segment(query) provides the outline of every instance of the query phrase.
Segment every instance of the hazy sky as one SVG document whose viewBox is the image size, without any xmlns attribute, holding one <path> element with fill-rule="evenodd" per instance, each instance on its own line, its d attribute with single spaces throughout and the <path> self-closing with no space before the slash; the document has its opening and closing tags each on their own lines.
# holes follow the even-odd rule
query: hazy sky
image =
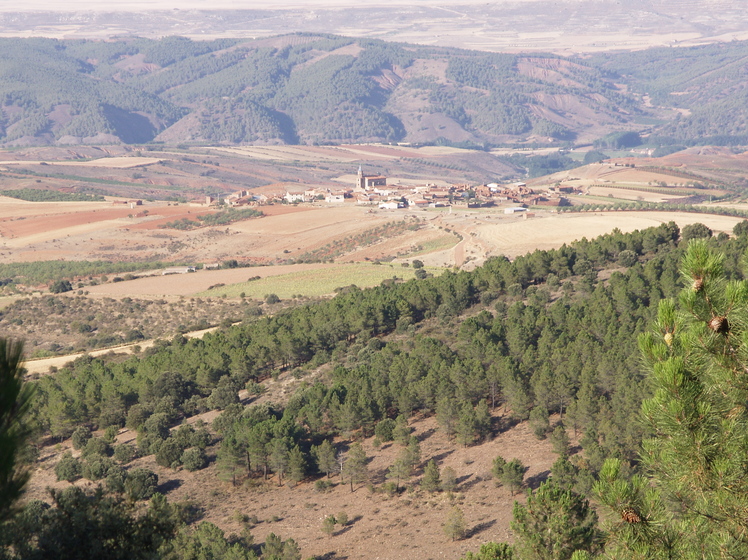
<svg viewBox="0 0 748 560">
<path fill-rule="evenodd" d="M 185 10 L 250 9 L 259 9 L 339 7 L 349 8 L 367 6 L 448 5 L 487 4 L 486 0 L 404 0 L 255 0 L 109 0 L 105 2 L 90 0 L 26 0 L 19 2 L 8 0 L 0 0 L 0 11 L 10 12 L 31 11 L 59 11 L 63 12 L 80 11 L 136 11 L 181 9 Z M 493 3 L 533 3 L 547 0 L 501 0 Z"/>
</svg>

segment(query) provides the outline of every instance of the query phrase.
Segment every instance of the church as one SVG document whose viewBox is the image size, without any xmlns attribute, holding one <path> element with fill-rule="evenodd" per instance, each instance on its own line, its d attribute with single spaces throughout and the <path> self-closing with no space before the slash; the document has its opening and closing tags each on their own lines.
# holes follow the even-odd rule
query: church
<svg viewBox="0 0 748 560">
<path fill-rule="evenodd" d="M 364 175 L 361 166 L 359 166 L 356 181 L 356 190 L 366 191 L 374 187 L 379 187 L 386 186 L 387 182 L 387 178 L 385 176 L 377 175 Z"/>
</svg>

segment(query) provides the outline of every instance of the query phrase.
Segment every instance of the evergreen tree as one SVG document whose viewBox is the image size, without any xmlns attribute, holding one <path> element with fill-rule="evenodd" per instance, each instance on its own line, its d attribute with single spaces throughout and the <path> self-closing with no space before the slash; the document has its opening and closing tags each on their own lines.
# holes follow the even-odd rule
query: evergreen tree
<svg viewBox="0 0 748 560">
<path fill-rule="evenodd" d="M 441 485 L 442 489 L 446 492 L 451 492 L 455 490 L 457 486 L 457 478 L 456 473 L 453 468 L 448 466 L 442 470 L 442 481 Z"/>
<path fill-rule="evenodd" d="M 496 481 L 497 486 L 502 483 L 504 475 L 504 469 L 507 463 L 505 459 L 501 456 L 497 456 L 492 463 L 492 468 L 491 472 L 493 477 Z"/>
<path fill-rule="evenodd" d="M 288 454 L 288 477 L 296 486 L 306 475 L 306 460 L 302 451 L 298 445 L 295 445 Z"/>
<path fill-rule="evenodd" d="M 449 513 L 444 525 L 444 531 L 448 538 L 453 541 L 464 538 L 467 528 L 463 512 L 460 508 L 455 506 Z"/>
<path fill-rule="evenodd" d="M 562 457 L 568 457 L 570 449 L 570 440 L 564 426 L 560 424 L 556 426 L 551 434 L 550 439 L 553 447 L 553 451 Z"/>
<path fill-rule="evenodd" d="M 642 404 L 642 416 L 652 435 L 643 443 L 642 462 L 652 481 L 636 476 L 626 479 L 623 475 L 620 460 L 607 460 L 595 489 L 601 501 L 612 510 L 607 551 L 614 557 L 621 557 L 625 549 L 631 558 L 748 558 L 748 433 L 748 375 L 748 280 L 726 280 L 724 268 L 725 256 L 712 250 L 707 240 L 699 239 L 690 242 L 682 263 L 683 280 L 686 285 L 680 296 L 680 312 L 672 300 L 661 300 L 653 332 L 641 335 L 639 344 L 651 372 L 654 396 Z"/>
<path fill-rule="evenodd" d="M 23 466 L 22 457 L 28 430 L 24 423 L 24 416 L 29 409 L 31 393 L 29 387 L 24 385 L 22 363 L 23 344 L 15 342 L 0 337 L 0 522 L 13 513 L 14 507 L 29 477 L 29 472 Z"/>
<path fill-rule="evenodd" d="M 522 485 L 526 468 L 519 459 L 514 458 L 503 466 L 501 481 L 503 485 L 509 488 L 512 496 L 522 487 Z"/>
<path fill-rule="evenodd" d="M 354 484 L 365 482 L 368 478 L 367 456 L 362 446 L 358 443 L 354 443 L 349 450 L 343 469 L 343 474 L 349 478 L 351 490 L 352 493 L 354 489 Z"/>
<path fill-rule="evenodd" d="M 459 416 L 459 411 L 456 400 L 453 396 L 444 396 L 437 402 L 436 411 L 437 420 L 443 429 L 448 439 L 451 439 L 454 433 Z"/>
<path fill-rule="evenodd" d="M 514 556 L 512 547 L 505 543 L 489 542 L 481 545 L 479 552 L 476 554 L 469 552 L 460 560 L 513 560 Z"/>
<path fill-rule="evenodd" d="M 407 445 L 410 440 L 411 429 L 408 425 L 408 418 L 402 414 L 396 418 L 395 425 L 392 431 L 392 436 L 394 440 L 402 445 Z"/>
<path fill-rule="evenodd" d="M 574 489 L 577 481 L 577 476 L 578 470 L 576 466 L 570 462 L 568 458 L 562 454 L 554 463 L 551 469 L 551 475 L 553 480 L 563 489 Z"/>
<path fill-rule="evenodd" d="M 324 534 L 328 535 L 328 538 L 332 536 L 334 532 L 336 523 L 336 519 L 333 515 L 329 515 L 324 518 L 321 529 Z"/>
<path fill-rule="evenodd" d="M 326 474 L 327 478 L 329 478 L 331 474 L 337 470 L 338 464 L 336 457 L 335 450 L 329 440 L 325 440 L 318 446 L 314 447 L 312 452 L 316 460 L 317 464 L 318 470 Z"/>
<path fill-rule="evenodd" d="M 275 438 L 270 444 L 270 457 L 272 468 L 278 476 L 278 486 L 282 485 L 282 481 L 289 464 L 289 445 L 286 438 Z"/>
<path fill-rule="evenodd" d="M 412 467 L 409 459 L 409 455 L 406 449 L 394 462 L 389 468 L 386 477 L 389 479 L 395 479 L 396 483 L 395 491 L 399 493 L 399 484 L 400 480 L 406 480 L 410 478 L 412 471 Z"/>
<path fill-rule="evenodd" d="M 432 493 L 438 491 L 441 485 L 441 482 L 439 469 L 435 461 L 432 458 L 426 465 L 423 476 L 421 480 L 420 485 L 424 490 Z"/>
<path fill-rule="evenodd" d="M 466 447 L 474 443 L 476 436 L 477 419 L 472 405 L 468 402 L 465 402 L 462 407 L 454 429 L 455 430 L 458 442 Z"/>
<path fill-rule="evenodd" d="M 516 537 L 516 548 L 522 560 L 568 560 L 576 550 L 584 550 L 594 552 L 598 549 L 601 538 L 597 526 L 597 516 L 587 500 L 572 491 L 562 489 L 552 479 L 541 484 L 536 492 L 529 491 L 526 506 L 515 502 L 511 527 Z"/>
</svg>

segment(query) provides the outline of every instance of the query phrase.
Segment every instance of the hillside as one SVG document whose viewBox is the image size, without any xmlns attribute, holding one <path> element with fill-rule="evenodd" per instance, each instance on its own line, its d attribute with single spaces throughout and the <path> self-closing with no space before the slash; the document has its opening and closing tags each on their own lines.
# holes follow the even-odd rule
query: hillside
<svg viewBox="0 0 748 560">
<path fill-rule="evenodd" d="M 182 38 L 115 40 L 109 42 L 5 38 L 0 43 L 0 145 L 107 143 L 294 144 L 330 144 L 350 142 L 441 142 L 480 146 L 522 142 L 588 142 L 617 131 L 653 132 L 665 144 L 723 135 L 729 143 L 743 134 L 740 62 L 748 49 L 743 42 L 699 48 L 669 49 L 575 59 L 543 54 L 504 54 L 390 43 L 333 36 L 298 34 L 255 40 L 221 39 L 197 42 Z"/>
</svg>

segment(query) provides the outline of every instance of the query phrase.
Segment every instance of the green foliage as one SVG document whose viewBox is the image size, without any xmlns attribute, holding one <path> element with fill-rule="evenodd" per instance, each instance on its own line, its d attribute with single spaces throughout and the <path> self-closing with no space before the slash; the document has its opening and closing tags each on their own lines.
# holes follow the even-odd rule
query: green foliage
<svg viewBox="0 0 748 560">
<path fill-rule="evenodd" d="M 169 552 L 163 557 L 169 560 L 195 560 L 224 558 L 234 560 L 256 560 L 257 556 L 251 547 L 251 543 L 247 543 L 244 539 L 238 540 L 225 537 L 224 532 L 217 526 L 207 521 L 203 521 L 195 527 L 182 526 L 174 539 L 166 548 Z"/>
<path fill-rule="evenodd" d="M 460 560 L 513 560 L 514 556 L 513 549 L 510 545 L 503 543 L 489 542 L 481 545 L 479 552 L 476 554 L 469 552 Z"/>
<path fill-rule="evenodd" d="M 73 290 L 71 283 L 67 280 L 59 280 L 55 282 L 50 286 L 50 292 L 56 294 L 61 293 L 68 292 Z"/>
<path fill-rule="evenodd" d="M 426 491 L 432 493 L 441 489 L 441 478 L 439 469 L 435 461 L 432 458 L 426 465 L 423 476 L 420 482 L 421 488 Z"/>
<path fill-rule="evenodd" d="M 582 163 L 586 165 L 593 163 L 597 163 L 604 160 L 610 158 L 605 154 L 596 150 L 589 150 L 585 155 Z"/>
<path fill-rule="evenodd" d="M 570 439 L 564 426 L 559 423 L 554 429 L 550 437 L 554 452 L 563 457 L 568 456 L 570 451 Z"/>
<path fill-rule="evenodd" d="M 702 223 L 695 223 L 684 226 L 681 232 L 681 237 L 684 242 L 688 242 L 692 239 L 707 238 L 712 237 L 713 231 Z"/>
<path fill-rule="evenodd" d="M 354 484 L 359 484 L 368 481 L 368 475 L 367 456 L 362 446 L 358 443 L 354 443 L 349 450 L 343 468 L 342 475 L 348 478 L 350 483 L 351 493 L 354 489 Z"/>
<path fill-rule="evenodd" d="M 38 202 L 45 201 L 105 201 L 104 197 L 100 195 L 81 193 L 70 193 L 53 190 L 43 189 L 33 189 L 26 188 L 22 189 L 16 189 L 0 191 L 0 195 L 28 201 Z"/>
<path fill-rule="evenodd" d="M 13 279 L 19 283 L 34 285 L 64 279 L 71 279 L 84 276 L 97 276 L 103 274 L 115 274 L 143 270 L 162 268 L 169 265 L 165 263 L 155 262 L 146 263 L 126 262 L 86 261 L 61 261 L 38 261 L 23 263 L 6 263 L 0 264 L 0 277 Z"/>
<path fill-rule="evenodd" d="M 204 468 L 207 464 L 207 457 L 203 449 L 194 447 L 185 450 L 182 455 L 180 461 L 186 470 L 192 472 Z"/>
<path fill-rule="evenodd" d="M 467 527 L 463 512 L 460 508 L 455 506 L 449 513 L 446 519 L 443 529 L 448 538 L 453 541 L 462 539 L 466 535 Z"/>
<path fill-rule="evenodd" d="M 24 466 L 22 459 L 27 438 L 29 434 L 25 416 L 31 404 L 31 392 L 29 387 L 24 384 L 22 366 L 23 344 L 4 338 L 0 338 L 0 524 L 15 511 L 15 505 L 29 477 L 29 473 Z"/>
<path fill-rule="evenodd" d="M 745 411 L 746 377 L 745 319 L 748 312 L 748 281 L 728 279 L 725 272 L 726 255 L 714 250 L 706 238 L 690 241 L 682 262 L 683 287 L 678 308 L 673 300 L 661 300 L 652 332 L 640 335 L 639 345 L 651 376 L 654 394 L 641 405 L 641 416 L 650 433 L 642 444 L 642 461 L 649 479 L 636 475 L 626 481 L 619 461 L 607 460 L 595 490 L 602 502 L 612 510 L 608 548 L 616 555 L 628 547 L 640 558 L 707 558 L 724 556 L 741 557 L 748 554 L 748 546 L 743 536 L 748 526 L 742 512 L 746 509 L 747 421 Z"/>
<path fill-rule="evenodd" d="M 508 462 L 503 467 L 501 477 L 500 479 L 502 484 L 510 489 L 511 495 L 513 496 L 515 492 L 519 490 L 522 486 L 524 478 L 524 474 L 527 469 L 519 459 L 515 458 Z"/>
<path fill-rule="evenodd" d="M 737 237 L 748 235 L 748 220 L 743 220 L 735 225 L 733 228 L 733 234 Z"/>
<path fill-rule="evenodd" d="M 107 496 L 99 489 L 91 493 L 77 487 L 71 487 L 64 490 L 50 490 L 53 503 L 51 507 L 43 502 L 33 501 L 28 504 L 22 513 L 14 519 L 6 533 L 13 551 L 11 558 L 38 560 L 50 558 L 68 559 L 89 558 L 109 558 L 113 560 L 146 560 L 154 558 L 161 546 L 173 536 L 175 529 L 173 510 L 162 497 L 153 499 L 147 509 L 136 510 L 135 506 L 118 498 Z"/>
<path fill-rule="evenodd" d="M 551 480 L 541 484 L 537 491 L 528 493 L 527 504 L 523 506 L 515 501 L 511 526 L 516 538 L 516 551 L 521 558 L 528 560 L 568 560 L 576 550 L 583 550 L 594 553 L 598 550 L 601 538 L 597 525 L 597 516 L 587 500 L 572 491 L 563 489 Z"/>
<path fill-rule="evenodd" d="M 599 148 L 617 150 L 639 146 L 643 142 L 637 132 L 613 132 L 594 142 L 594 147 Z"/>
<path fill-rule="evenodd" d="M 541 440 L 545 439 L 550 429 L 549 412 L 545 407 L 537 406 L 530 412 L 530 424 L 536 437 Z"/>
<path fill-rule="evenodd" d="M 72 433 L 71 440 L 72 445 L 75 450 L 80 450 L 84 448 L 92 436 L 91 432 L 89 428 L 85 426 L 81 426 Z"/>
<path fill-rule="evenodd" d="M 333 515 L 329 515 L 323 519 L 323 521 L 321 529 L 323 533 L 330 537 L 333 535 L 335 529 L 336 521 L 335 517 Z"/>
<path fill-rule="evenodd" d="M 329 478 L 332 473 L 335 472 L 338 465 L 336 458 L 335 450 L 329 440 L 325 439 L 318 447 L 313 448 L 312 453 L 316 460 L 318 470 L 323 473 Z"/>
<path fill-rule="evenodd" d="M 390 418 L 385 418 L 376 424 L 375 429 L 375 434 L 382 442 L 386 442 L 393 441 L 394 437 L 393 432 L 396 425 L 396 421 Z"/>
<path fill-rule="evenodd" d="M 151 498 L 155 493 L 158 482 L 158 476 L 153 472 L 145 468 L 135 468 L 129 471 L 124 486 L 125 493 L 130 500 L 137 501 Z"/>
<path fill-rule="evenodd" d="M 210 214 L 198 215 L 196 218 L 197 221 L 186 218 L 176 221 L 168 222 L 159 226 L 163 228 L 183 230 L 190 230 L 201 227 L 219 226 L 228 225 L 235 222 L 263 216 L 263 212 L 255 209 L 236 209 L 230 208 L 227 210 Z"/>
<path fill-rule="evenodd" d="M 55 473 L 58 481 L 64 480 L 69 482 L 73 482 L 81 477 L 82 469 L 81 462 L 68 451 L 63 454 L 55 467 Z"/>
<path fill-rule="evenodd" d="M 447 466 L 442 470 L 441 475 L 441 489 L 446 492 L 453 492 L 457 487 L 457 476 L 455 470 L 451 467 Z"/>
</svg>

